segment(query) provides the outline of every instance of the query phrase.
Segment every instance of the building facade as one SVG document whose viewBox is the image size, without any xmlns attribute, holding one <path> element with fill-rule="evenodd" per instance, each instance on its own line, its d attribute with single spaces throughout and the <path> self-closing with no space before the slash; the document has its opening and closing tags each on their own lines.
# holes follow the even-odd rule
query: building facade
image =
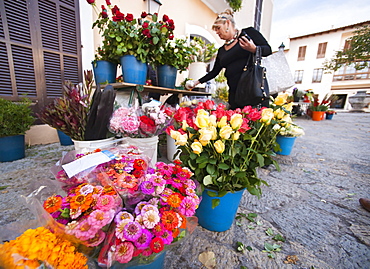
<svg viewBox="0 0 370 269">
<path fill-rule="evenodd" d="M 55 98 L 61 95 L 62 84 L 63 80 L 69 80 L 76 84 L 83 81 L 83 70 L 91 70 L 95 50 L 101 43 L 100 35 L 96 29 L 92 30 L 92 25 L 97 16 L 92 7 L 84 0 L 0 0 L 0 80 L 1 84 L 0 97 L 17 102 L 24 94 L 33 101 L 33 111 L 38 112 Z M 150 1 L 160 2 L 159 18 L 165 13 L 175 21 L 175 37 L 185 36 L 189 38 L 193 35 L 200 36 L 208 41 L 222 45 L 223 41 L 210 29 L 218 13 L 230 7 L 225 0 L 111 0 L 112 5 L 120 7 L 122 13 L 131 13 L 136 17 L 140 16 L 142 11 L 148 11 L 148 5 Z M 273 6 L 273 0 L 243 0 L 242 9 L 235 14 L 237 25 L 241 28 L 251 26 L 256 26 L 268 40 L 269 39 Z M 48 143 L 57 141 L 56 130 L 45 130 L 45 127 L 38 122 L 26 135 L 26 140 L 28 144 Z M 101 5 L 106 5 L 106 0 L 96 0 L 95 4 L 99 10 Z"/>
<path fill-rule="evenodd" d="M 364 25 L 370 24 L 370 21 L 359 23 L 329 30 L 290 38 L 289 50 L 286 50 L 286 56 L 293 74 L 297 88 L 303 91 L 311 89 L 314 93 L 319 95 L 320 100 L 327 94 L 335 94 L 340 98 L 333 104 L 333 108 L 348 110 L 352 108 L 347 98 L 354 95 L 359 91 L 366 91 L 370 93 L 370 72 L 369 67 L 358 71 L 352 66 L 345 66 L 334 72 L 330 72 L 324 69 L 324 62 L 334 57 L 335 52 L 344 49 L 348 44 L 348 39 L 353 36 L 356 29 Z"/>
</svg>

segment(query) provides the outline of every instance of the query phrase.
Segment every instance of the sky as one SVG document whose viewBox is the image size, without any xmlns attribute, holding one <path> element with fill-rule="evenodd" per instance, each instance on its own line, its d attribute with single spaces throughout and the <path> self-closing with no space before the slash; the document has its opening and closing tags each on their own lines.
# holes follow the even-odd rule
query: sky
<svg viewBox="0 0 370 269">
<path fill-rule="evenodd" d="M 370 20 L 370 0 L 274 0 L 274 6 L 271 31 L 269 43 L 275 52 L 283 41 L 287 49 L 289 47 L 289 37 L 294 37 L 303 35 L 327 30 Z"/>
</svg>

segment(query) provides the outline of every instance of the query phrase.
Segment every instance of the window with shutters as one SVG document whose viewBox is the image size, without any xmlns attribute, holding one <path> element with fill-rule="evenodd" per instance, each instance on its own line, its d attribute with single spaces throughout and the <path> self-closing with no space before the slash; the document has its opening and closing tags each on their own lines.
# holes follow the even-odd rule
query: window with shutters
<svg viewBox="0 0 370 269">
<path fill-rule="evenodd" d="M 306 48 L 306 46 L 301 46 L 300 48 L 299 46 L 298 57 L 298 61 L 301 61 L 305 60 Z"/>
<path fill-rule="evenodd" d="M 325 55 L 327 46 L 327 42 L 323 42 L 325 43 L 319 43 L 318 48 L 317 54 L 317 58 L 325 58 Z"/>
<path fill-rule="evenodd" d="M 296 70 L 295 73 L 294 79 L 296 84 L 300 84 L 302 83 L 303 75 L 304 70 Z"/>
<path fill-rule="evenodd" d="M 77 83 L 82 81 L 81 47 L 78 0 L 0 0 L 0 97 L 16 101 L 25 94 L 36 103 L 35 110 L 37 111 L 56 97 L 61 96 L 62 82 L 68 80 Z"/>
<path fill-rule="evenodd" d="M 312 82 L 315 83 L 320 83 L 322 79 L 323 72 L 323 68 L 316 68 L 318 69 L 314 69 L 313 72 Z"/>
</svg>

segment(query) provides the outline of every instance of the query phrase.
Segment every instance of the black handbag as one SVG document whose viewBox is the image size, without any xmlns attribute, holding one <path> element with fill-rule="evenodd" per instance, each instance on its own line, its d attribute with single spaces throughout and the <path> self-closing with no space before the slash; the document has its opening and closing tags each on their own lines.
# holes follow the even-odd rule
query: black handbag
<svg viewBox="0 0 370 269">
<path fill-rule="evenodd" d="M 235 103 L 239 106 L 248 106 L 246 105 L 256 106 L 260 105 L 264 101 L 269 99 L 269 90 L 266 78 L 266 68 L 261 65 L 261 58 L 262 60 L 261 52 L 261 48 L 257 45 L 256 55 L 249 57 L 247 63 L 244 68 L 241 76 L 238 83 L 235 96 Z"/>
</svg>

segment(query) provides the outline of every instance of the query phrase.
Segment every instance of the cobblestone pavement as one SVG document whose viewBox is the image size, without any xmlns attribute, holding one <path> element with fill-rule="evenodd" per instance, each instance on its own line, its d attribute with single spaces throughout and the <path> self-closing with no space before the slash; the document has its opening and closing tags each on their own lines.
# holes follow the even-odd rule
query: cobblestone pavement
<svg viewBox="0 0 370 269">
<path fill-rule="evenodd" d="M 217 269 L 247 268 L 252 269 L 278 268 L 337 269 L 370 268 L 370 214 L 359 205 L 358 198 L 370 196 L 370 113 L 342 113 L 334 116 L 333 120 L 315 121 L 302 117 L 294 120 L 305 129 L 306 135 L 297 139 L 290 156 L 276 156 L 281 168 L 280 173 L 271 167 L 259 171 L 262 178 L 268 182 L 269 186 L 263 187 L 263 196 L 259 199 L 245 192 L 238 211 L 245 214 L 256 213 L 255 223 L 245 219 L 234 223 L 230 230 L 221 233 L 208 231 L 198 226 L 192 235 L 182 244 L 168 251 L 165 262 L 165 269 L 187 268 L 191 269 L 206 268 L 199 260 L 199 254 L 214 254 Z M 63 147 L 57 144 L 33 146 L 27 149 L 26 158 L 9 163 L 0 163 L 0 187 L 8 187 L 0 189 L 0 224 L 0 240 L 9 239 L 15 235 L 16 223 L 31 227 L 34 223 L 33 216 L 21 201 L 20 195 L 26 195 L 44 181 L 54 178 L 48 169 L 60 158 L 63 151 L 73 150 L 73 146 Z M 281 251 L 272 253 L 274 258 L 269 257 L 269 253 L 263 251 L 265 242 L 281 245 Z M 272 234 L 280 234 L 285 238 L 285 242 L 275 241 Z M 237 242 L 243 243 L 246 249 L 242 252 L 237 252 Z M 162 156 L 159 160 L 164 160 L 165 150 L 161 147 Z"/>
</svg>

